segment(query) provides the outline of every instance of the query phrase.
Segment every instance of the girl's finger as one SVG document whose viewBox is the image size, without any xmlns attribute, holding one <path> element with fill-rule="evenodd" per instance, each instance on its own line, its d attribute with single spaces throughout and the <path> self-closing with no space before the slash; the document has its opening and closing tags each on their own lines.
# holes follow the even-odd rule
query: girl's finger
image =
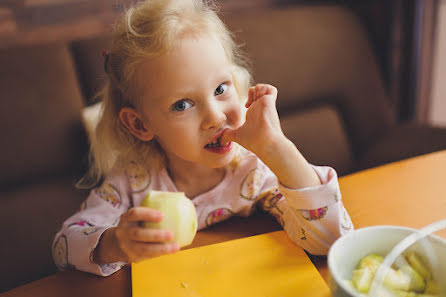
<svg viewBox="0 0 446 297">
<path fill-rule="evenodd" d="M 257 95 L 258 95 L 257 99 L 269 93 L 268 90 L 269 90 L 269 86 L 264 84 L 260 84 L 262 85 L 259 85 L 259 90 Z"/>
<path fill-rule="evenodd" d="M 140 242 L 151 243 L 160 243 L 168 241 L 171 241 L 174 237 L 172 232 L 168 230 L 153 229 L 135 226 L 128 229 L 128 238 L 131 240 Z"/>
<path fill-rule="evenodd" d="M 229 130 L 225 131 L 221 138 L 221 145 L 225 146 L 226 145 L 232 140 L 234 140 L 235 132 L 235 130 Z"/>
<path fill-rule="evenodd" d="M 246 108 L 250 108 L 249 107 L 252 103 L 253 102 L 254 88 L 256 87 L 250 87 L 248 91 L 248 100 L 245 105 Z"/>
<path fill-rule="evenodd" d="M 256 101 L 265 94 L 265 85 L 261 84 L 257 84 L 254 88 L 253 95 L 253 97 L 250 105 L 255 101 Z"/>
<path fill-rule="evenodd" d="M 162 243 L 152 244 L 134 242 L 134 250 L 136 254 L 140 255 L 140 258 L 143 259 L 155 257 L 159 256 L 176 252 L 180 249 L 177 243 Z"/>
<path fill-rule="evenodd" d="M 263 96 L 268 95 L 272 96 L 272 97 L 274 100 L 274 102 L 277 98 L 277 90 L 274 86 L 266 84 L 260 84 L 258 85 L 259 89 L 257 92 L 257 96 L 259 96 L 255 99 L 258 99 Z"/>
<path fill-rule="evenodd" d="M 273 97 L 276 101 L 278 93 L 278 92 L 276 87 L 270 85 L 269 87 L 268 85 L 268 94 L 273 96 Z"/>
<path fill-rule="evenodd" d="M 158 222 L 162 220 L 163 216 L 163 215 L 160 211 L 146 207 L 134 207 L 129 210 L 121 216 L 121 220 L 126 220 L 132 222 L 144 221 L 153 222 Z"/>
<path fill-rule="evenodd" d="M 257 87 L 256 100 L 263 96 L 264 94 L 265 96 L 265 86 L 263 84 L 259 84 Z"/>
</svg>

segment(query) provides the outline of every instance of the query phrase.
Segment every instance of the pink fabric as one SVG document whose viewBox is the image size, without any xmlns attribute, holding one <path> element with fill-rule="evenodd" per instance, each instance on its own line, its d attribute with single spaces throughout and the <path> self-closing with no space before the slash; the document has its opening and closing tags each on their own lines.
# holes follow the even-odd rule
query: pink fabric
<svg viewBox="0 0 446 297">
<path fill-rule="evenodd" d="M 215 188 L 192 199 L 197 211 L 198 228 L 201 229 L 227 219 L 232 216 L 248 216 L 254 212 L 257 207 L 269 212 L 277 219 L 292 240 L 311 254 L 326 254 L 331 244 L 339 237 L 354 228 L 350 219 L 342 204 L 339 186 L 335 170 L 329 167 L 313 166 L 323 185 L 296 190 L 286 188 L 278 183 L 277 178 L 267 166 L 252 153 L 241 148 L 241 160 L 235 165 L 227 167 L 225 177 Z M 149 190 L 170 191 L 178 191 L 165 169 L 155 172 L 132 162 L 126 169 L 106 178 L 100 187 L 93 189 L 79 211 L 65 221 L 61 229 L 55 237 L 53 245 L 53 257 L 56 264 L 60 269 L 72 268 L 106 276 L 120 269 L 125 263 L 113 263 L 105 265 L 98 265 L 94 263 L 91 256 L 102 234 L 106 229 L 117 225 L 121 214 L 133 206 L 138 206 Z"/>
</svg>

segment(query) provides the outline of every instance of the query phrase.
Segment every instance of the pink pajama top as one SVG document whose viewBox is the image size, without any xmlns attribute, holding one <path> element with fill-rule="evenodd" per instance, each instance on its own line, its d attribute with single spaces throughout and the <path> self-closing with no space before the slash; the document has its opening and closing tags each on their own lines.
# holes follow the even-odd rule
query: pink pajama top
<svg viewBox="0 0 446 297">
<path fill-rule="evenodd" d="M 278 220 L 292 241 L 310 253 L 319 255 L 326 254 L 331 244 L 339 237 L 354 228 L 350 218 L 343 206 L 336 171 L 329 167 L 313 166 L 322 184 L 317 186 L 299 189 L 289 189 L 280 184 L 272 171 L 253 153 L 241 148 L 240 159 L 237 164 L 227 167 L 223 180 L 211 190 L 192 198 L 197 214 L 199 230 L 227 219 L 233 216 L 249 216 L 258 208 L 268 212 Z M 177 191 L 175 185 L 169 176 L 166 169 L 157 172 L 143 167 L 133 162 L 126 169 L 107 177 L 100 186 L 92 190 L 78 212 L 66 220 L 54 239 L 52 250 L 54 262 L 60 270 L 75 269 L 106 276 L 118 271 L 126 263 L 122 262 L 99 265 L 93 262 L 93 253 L 103 232 L 109 228 L 117 225 L 121 214 L 131 208 L 139 205 L 149 190 L 168 191 Z"/>
</svg>

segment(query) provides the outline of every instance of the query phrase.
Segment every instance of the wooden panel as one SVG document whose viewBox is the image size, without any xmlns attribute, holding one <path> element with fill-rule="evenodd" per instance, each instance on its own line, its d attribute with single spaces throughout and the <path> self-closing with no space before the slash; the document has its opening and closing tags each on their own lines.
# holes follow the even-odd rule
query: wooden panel
<svg viewBox="0 0 446 297">
<path fill-rule="evenodd" d="M 4 8 L 0 8 L 0 36 L 10 36 L 16 34 L 17 30 L 17 27 L 16 22 L 14 18 L 13 13 L 11 9 Z"/>
<path fill-rule="evenodd" d="M 110 33 L 114 22 L 117 16 L 124 11 L 124 8 L 128 6 L 136 0 L 81 0 L 2 0 L 0 3 L 0 48 L 9 47 L 15 45 L 25 45 L 38 43 L 55 42 L 63 42 L 97 35 Z M 223 13 L 231 10 L 254 9 L 259 9 L 272 6 L 275 1 L 271 0 L 246 0 L 242 1 L 234 0 L 224 0 L 219 2 Z"/>
</svg>

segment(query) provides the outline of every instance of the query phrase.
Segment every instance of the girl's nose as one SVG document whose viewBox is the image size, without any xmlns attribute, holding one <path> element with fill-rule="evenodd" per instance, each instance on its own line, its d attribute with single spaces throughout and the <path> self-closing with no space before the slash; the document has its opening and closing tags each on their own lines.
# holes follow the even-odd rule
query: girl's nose
<svg viewBox="0 0 446 297">
<path fill-rule="evenodd" d="M 219 128 L 221 128 L 224 124 L 227 119 L 223 106 L 217 102 L 213 101 L 203 110 L 204 114 L 201 127 L 205 130 Z"/>
</svg>

